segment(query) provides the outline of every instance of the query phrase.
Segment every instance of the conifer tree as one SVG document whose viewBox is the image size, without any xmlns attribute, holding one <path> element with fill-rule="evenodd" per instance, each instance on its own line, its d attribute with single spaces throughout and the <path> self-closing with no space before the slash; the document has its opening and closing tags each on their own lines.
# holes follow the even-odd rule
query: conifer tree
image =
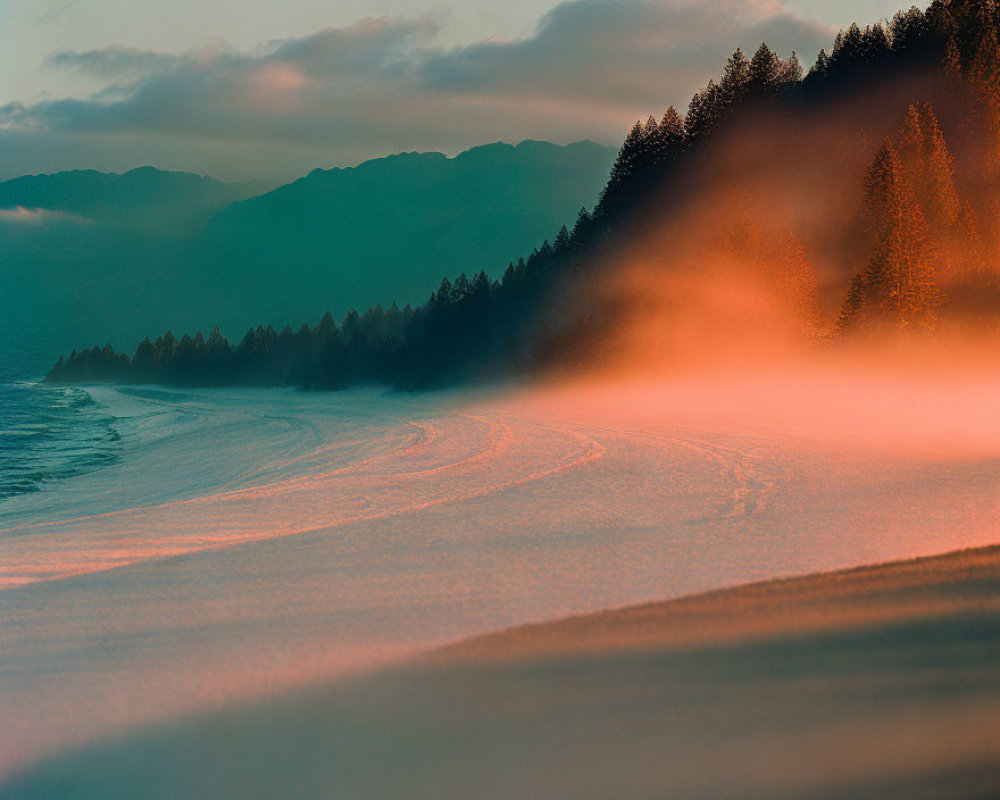
<svg viewBox="0 0 1000 800">
<path fill-rule="evenodd" d="M 811 75 L 816 75 L 823 76 L 827 74 L 830 64 L 830 57 L 824 47 L 820 51 L 810 72 Z"/>
<path fill-rule="evenodd" d="M 836 325 L 837 331 L 842 335 L 857 327 L 864 319 L 866 287 L 864 276 L 858 272 L 852 279 L 844 302 L 842 305 Z"/>
<path fill-rule="evenodd" d="M 839 33 L 835 41 L 832 59 L 839 67 L 843 66 L 846 70 L 855 70 L 864 63 L 863 50 L 863 35 L 861 29 L 856 23 L 852 23 L 846 31 Z"/>
<path fill-rule="evenodd" d="M 321 339 L 325 339 L 329 337 L 335 332 L 337 327 L 332 314 L 328 309 L 322 317 L 317 328 L 317 334 Z"/>
<path fill-rule="evenodd" d="M 513 286 L 517 276 L 513 263 L 509 262 L 502 279 L 501 284 L 504 288 L 509 289 Z"/>
<path fill-rule="evenodd" d="M 683 149 L 685 140 L 684 120 L 674 107 L 670 106 L 657 126 L 656 131 L 646 144 L 648 151 L 647 161 L 649 166 L 655 169 L 661 168 L 674 161 L 679 155 Z"/>
<path fill-rule="evenodd" d="M 672 104 L 666 111 L 660 123 L 659 128 L 661 139 L 666 147 L 674 147 L 682 145 L 685 139 L 685 130 L 684 119 Z"/>
<path fill-rule="evenodd" d="M 869 66 L 878 64 L 885 59 L 891 48 L 891 40 L 889 31 L 884 24 L 879 23 L 866 28 L 862 34 L 861 43 L 861 56 L 864 63 Z"/>
<path fill-rule="evenodd" d="M 978 217 L 974 209 L 970 204 L 966 203 L 961 208 L 956 223 L 956 238 L 961 244 L 961 274 L 964 279 L 980 276 L 988 271 L 989 267 L 987 254 Z"/>
<path fill-rule="evenodd" d="M 713 80 L 710 80 L 706 88 L 696 93 L 690 102 L 687 114 L 685 118 L 685 128 L 690 139 L 696 141 L 706 137 L 719 121 L 718 112 L 718 101 L 720 90 Z"/>
<path fill-rule="evenodd" d="M 345 344 L 349 347 L 357 348 L 363 341 L 363 333 L 361 323 L 361 318 L 356 309 L 351 308 L 341 324 L 341 334 Z M 450 292 L 449 294 L 449 303 L 450 301 Z"/>
<path fill-rule="evenodd" d="M 173 359 L 177 345 L 177 341 L 172 333 L 169 329 L 160 337 L 158 337 L 154 346 L 157 366 L 158 370 L 168 366 Z"/>
<path fill-rule="evenodd" d="M 471 297 L 477 302 L 483 302 L 489 299 L 492 289 L 492 284 L 488 276 L 485 271 L 480 271 L 474 278 L 472 282 L 472 290 Z M 564 225 L 563 230 L 566 230 Z"/>
<path fill-rule="evenodd" d="M 885 140 L 865 178 L 865 204 L 871 223 L 874 243 L 872 255 L 864 275 L 860 298 L 849 298 L 858 310 L 847 315 L 869 322 L 885 319 L 897 330 L 908 331 L 933 327 L 935 308 L 940 300 L 933 272 L 926 222 L 895 147 L 890 140 Z"/>
<path fill-rule="evenodd" d="M 727 110 L 740 102 L 746 93 L 751 75 L 751 64 L 747 59 L 742 50 L 738 48 L 727 61 L 724 70 L 723 76 L 719 84 L 719 101 Z"/>
<path fill-rule="evenodd" d="M 646 151 L 650 142 L 654 141 L 657 134 L 658 124 L 655 118 L 651 114 L 643 124 L 641 134 L 643 146 L 641 149 L 644 153 Z"/>
<path fill-rule="evenodd" d="M 554 240 L 554 247 L 555 251 L 561 253 L 567 250 L 570 244 L 570 235 L 567 228 L 564 224 L 557 234 Z"/>
<path fill-rule="evenodd" d="M 982 8 L 977 11 L 976 38 L 973 44 L 973 54 L 968 70 L 969 77 L 973 82 L 985 95 L 990 103 L 995 106 L 1000 104 L 1000 53 L 1000 38 L 994 21 L 986 9 L 984 3 Z"/>
<path fill-rule="evenodd" d="M 986 8 L 979 8 L 975 10 L 976 22 L 976 34 L 971 46 L 972 55 L 963 76 L 981 94 L 982 102 L 979 114 L 983 128 L 989 142 L 985 167 L 995 176 L 1000 175 L 1000 39 L 995 22 Z"/>
<path fill-rule="evenodd" d="M 910 54 L 918 50 L 927 35 L 929 27 L 927 16 L 923 10 L 915 6 L 906 11 L 900 11 L 895 14 L 890 24 L 890 36 L 894 50 L 901 53 Z"/>
<path fill-rule="evenodd" d="M 453 302 L 462 302 L 468 298 L 471 288 L 470 283 L 464 271 L 456 279 L 452 289 L 452 293 Z"/>
<path fill-rule="evenodd" d="M 897 132 L 894 140 L 896 149 L 904 166 L 910 173 L 911 179 L 915 179 L 921 170 L 923 132 L 921 126 L 921 118 L 916 105 L 910 105 L 901 127 Z"/>
<path fill-rule="evenodd" d="M 572 241 L 576 244 L 583 243 L 588 237 L 594 222 L 593 217 L 585 207 L 581 207 L 572 234 Z M 513 273 L 515 268 L 511 262 L 508 267 L 508 272 Z M 507 274 L 505 272 L 505 282 Z"/>
<path fill-rule="evenodd" d="M 132 365 L 137 381 L 142 382 L 151 382 L 155 380 L 156 370 L 156 354 L 154 346 L 147 335 L 139 344 L 134 354 L 132 361 Z"/>
<path fill-rule="evenodd" d="M 616 160 L 612 168 L 608 183 L 602 194 L 602 201 L 606 198 L 613 198 L 634 174 L 643 152 L 644 146 L 644 130 L 641 122 L 637 121 L 627 135 Z"/>
<path fill-rule="evenodd" d="M 229 349 L 229 343 L 221 334 L 218 326 L 214 326 L 207 341 L 204 346 L 206 353 L 214 357 L 218 356 Z"/>
<path fill-rule="evenodd" d="M 952 36 L 948 39 L 946 52 L 942 64 L 942 68 L 945 74 L 952 78 L 958 79 L 962 77 L 962 67 L 961 56 L 955 36 Z"/>
<path fill-rule="evenodd" d="M 940 235 L 951 229 L 958 217 L 960 204 L 954 180 L 953 159 L 933 109 L 929 103 L 924 103 L 917 109 L 922 136 L 921 143 L 921 160 L 922 172 L 917 186 L 931 232 Z"/>
<path fill-rule="evenodd" d="M 778 87 L 784 66 L 780 59 L 766 44 L 762 43 L 750 62 L 748 72 L 747 91 L 754 96 L 769 96 L 774 94 Z"/>
<path fill-rule="evenodd" d="M 789 58 L 781 62 L 781 67 L 778 76 L 778 81 L 783 84 L 790 83 L 794 83 L 802 80 L 803 74 L 803 70 L 799 59 L 797 53 L 793 50 Z"/>
<path fill-rule="evenodd" d="M 940 273 L 947 274 L 952 271 L 952 253 L 960 243 L 955 240 L 955 224 L 961 207 L 954 181 L 953 161 L 936 116 L 930 104 L 910 105 L 903 125 L 894 140 L 909 184 L 914 190 L 927 224 L 930 242 L 933 246 L 935 266 Z"/>
<path fill-rule="evenodd" d="M 453 298 L 451 281 L 446 275 L 442 280 L 437 290 L 431 296 L 430 302 L 433 307 L 445 307 L 451 304 Z"/>
</svg>

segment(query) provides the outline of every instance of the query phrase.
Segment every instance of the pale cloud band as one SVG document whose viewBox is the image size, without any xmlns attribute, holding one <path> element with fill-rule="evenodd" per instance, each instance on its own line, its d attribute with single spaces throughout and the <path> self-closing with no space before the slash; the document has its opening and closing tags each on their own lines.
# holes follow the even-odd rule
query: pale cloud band
<svg viewBox="0 0 1000 800">
<path fill-rule="evenodd" d="M 763 40 L 784 54 L 796 48 L 808 62 L 835 34 L 828 26 L 800 17 L 775 0 L 578 0 L 557 6 L 542 19 L 534 36 L 518 41 L 487 41 L 448 50 L 433 45 L 440 24 L 428 16 L 409 20 L 380 18 L 271 44 L 250 54 L 217 48 L 182 54 L 151 53 L 122 47 L 86 52 L 59 52 L 49 57 L 50 67 L 84 73 L 107 82 L 94 97 L 0 107 L 0 158 L 9 174 L 79 167 L 120 170 L 142 164 L 206 172 L 224 178 L 283 179 L 316 166 L 347 164 L 392 152 L 429 149 L 451 152 L 489 141 L 531 138 L 566 141 L 588 138 L 615 143 L 633 119 L 685 101 L 713 74 L 736 46 L 753 49 Z"/>
<path fill-rule="evenodd" d="M 49 222 L 66 222 L 76 224 L 90 224 L 90 220 L 79 215 L 45 209 L 31 208 L 26 208 L 22 206 L 18 206 L 11 208 L 0 208 L 0 224 L 27 225 L 39 225 Z"/>
</svg>

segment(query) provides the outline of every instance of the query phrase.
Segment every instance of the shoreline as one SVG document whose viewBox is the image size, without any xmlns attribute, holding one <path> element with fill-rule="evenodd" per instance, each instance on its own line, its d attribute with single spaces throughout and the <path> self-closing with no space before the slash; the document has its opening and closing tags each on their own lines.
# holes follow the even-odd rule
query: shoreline
<svg viewBox="0 0 1000 800">
<path fill-rule="evenodd" d="M 25 496 L 54 491 L 67 482 L 117 463 L 120 458 L 120 435 L 114 426 L 119 420 L 105 404 L 95 399 L 90 387 L 74 386 L 58 387 L 34 381 L 13 381 L 0 381 L 0 479 L 0 508 L 8 510 L 11 503 Z"/>
</svg>

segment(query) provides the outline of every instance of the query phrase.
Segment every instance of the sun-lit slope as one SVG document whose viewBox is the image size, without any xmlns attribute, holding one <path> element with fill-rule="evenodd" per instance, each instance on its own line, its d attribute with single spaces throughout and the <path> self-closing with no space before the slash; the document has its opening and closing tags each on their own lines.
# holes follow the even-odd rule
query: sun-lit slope
<svg viewBox="0 0 1000 800">
<path fill-rule="evenodd" d="M 421 665 L 167 728 L 44 764 L 7 788 L 10 798 L 212 797 L 531 798 L 873 798 L 989 798 L 1000 789 L 1000 547 L 916 561 L 764 584 L 509 631 L 438 651 Z"/>
<path fill-rule="evenodd" d="M 642 605 L 522 627 L 471 639 L 438 652 L 433 659 L 441 664 L 569 658 L 623 652 L 694 649 L 707 646 L 744 646 L 760 640 L 925 623 L 970 614 L 1000 615 L 1000 546 L 849 570 L 752 584 L 658 603 Z"/>
</svg>

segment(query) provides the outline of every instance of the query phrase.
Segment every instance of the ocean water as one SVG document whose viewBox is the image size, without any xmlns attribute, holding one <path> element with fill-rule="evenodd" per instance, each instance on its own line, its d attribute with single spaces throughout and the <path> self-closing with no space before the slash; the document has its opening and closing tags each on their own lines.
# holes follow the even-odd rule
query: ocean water
<svg viewBox="0 0 1000 800">
<path fill-rule="evenodd" d="M 87 392 L 79 388 L 51 387 L 35 383 L 0 383 L 0 503 L 18 495 L 39 491 L 51 483 L 95 470 L 114 462 L 120 456 L 121 438 L 115 427 L 116 419 Z"/>
</svg>

